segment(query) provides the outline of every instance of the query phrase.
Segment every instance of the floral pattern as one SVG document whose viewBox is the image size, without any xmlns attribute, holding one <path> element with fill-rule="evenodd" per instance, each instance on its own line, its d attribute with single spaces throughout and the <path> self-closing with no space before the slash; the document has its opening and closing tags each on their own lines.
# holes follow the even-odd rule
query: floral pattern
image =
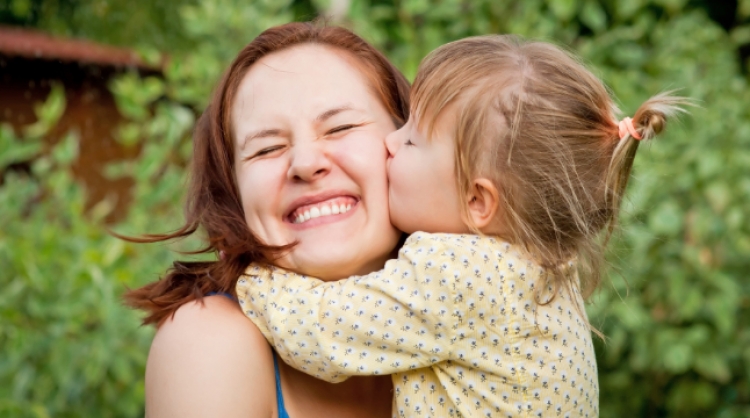
<svg viewBox="0 0 750 418">
<path fill-rule="evenodd" d="M 330 283 L 274 267 L 250 265 L 238 282 L 237 291 L 243 311 L 260 329 L 282 359 L 291 366 L 328 382 L 339 382 L 353 375 L 392 374 L 394 389 L 394 417 L 598 417 L 598 379 L 591 334 L 575 279 L 570 292 L 559 290 L 550 304 L 540 304 L 534 300 L 548 300 L 554 290 L 547 282 L 544 270 L 519 248 L 493 238 L 468 235 L 414 233 L 400 250 L 398 259 L 389 260 L 382 271 Z M 572 264 L 566 267 L 566 274 L 576 275 Z"/>
</svg>

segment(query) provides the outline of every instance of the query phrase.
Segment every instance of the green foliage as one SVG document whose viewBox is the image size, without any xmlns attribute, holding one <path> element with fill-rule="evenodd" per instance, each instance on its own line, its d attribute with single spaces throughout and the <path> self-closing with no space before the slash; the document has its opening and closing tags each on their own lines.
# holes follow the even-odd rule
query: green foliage
<svg viewBox="0 0 750 418">
<path fill-rule="evenodd" d="M 184 167 L 191 151 L 189 137 L 196 113 L 203 109 L 218 78 L 239 49 L 267 27 L 327 11 L 380 48 L 411 79 L 423 55 L 441 44 L 470 35 L 508 32 L 563 44 L 582 56 L 615 92 L 626 115 L 631 114 L 647 97 L 670 88 L 699 101 L 691 116 L 671 124 L 665 136 L 639 151 L 621 230 L 611 248 L 612 280 L 605 284 L 588 311 L 592 321 L 609 337 L 598 345 L 602 417 L 656 416 L 661 417 L 750 416 L 750 290 L 745 275 L 750 269 L 750 176 L 750 116 L 746 53 L 750 39 L 750 0 L 739 0 L 732 27 L 725 29 L 710 18 L 716 11 L 685 0 L 540 0 L 510 1 L 484 0 L 286 0 L 282 1 L 198 0 L 144 5 L 136 27 L 161 31 L 156 42 L 125 33 L 105 13 L 96 15 L 95 10 L 123 10 L 131 2 L 15 0 L 0 1 L 12 6 L 15 14 L 40 27 L 131 45 L 149 53 L 160 47 L 170 54 L 163 78 L 142 78 L 129 73 L 111 82 L 120 111 L 132 121 L 118 128 L 121 143 L 141 149 L 139 158 L 108 166 L 107 176 L 134 178 L 134 200 L 127 219 L 114 227 L 118 232 L 135 234 L 170 230 L 179 226 L 179 203 L 184 192 Z M 112 206 L 107 200 L 83 214 L 84 191 L 71 180 L 70 163 L 75 157 L 77 140 L 73 135 L 47 151 L 38 139 L 54 122 L 64 105 L 59 88 L 39 110 L 40 120 L 19 138 L 8 128 L 0 128 L 0 172 L 5 172 L 0 189 L 0 283 L 0 416 L 140 416 L 143 399 L 143 367 L 152 330 L 137 327 L 138 315 L 119 306 L 123 290 L 155 280 L 175 256 L 166 246 L 125 244 L 108 236 L 101 222 Z M 75 16 L 99 16 L 98 23 L 82 18 L 48 18 L 43 11 L 74 4 L 82 6 Z M 3 169 L 37 155 L 30 174 Z"/>
<path fill-rule="evenodd" d="M 14 25 L 35 27 L 61 36 L 77 38 L 86 38 L 109 44 L 133 47 L 147 51 L 169 50 L 176 47 L 189 48 L 188 39 L 183 34 L 178 12 L 180 7 L 195 2 L 191 0 L 150 1 L 106 0 L 0 0 L 0 21 Z"/>
<path fill-rule="evenodd" d="M 100 225 L 108 210 L 104 201 L 83 217 L 84 200 L 83 189 L 73 181 L 70 166 L 77 156 L 78 138 L 71 134 L 34 161 L 29 175 L 11 171 L 5 173 L 0 193 L 0 264 L 2 268 L 0 275 L 0 344 L 3 354 L 0 358 L 0 416 L 24 417 L 79 416 L 135 416 L 140 413 L 143 394 L 142 371 L 152 330 L 138 327 L 138 316 L 121 306 L 120 299 L 125 286 L 133 282 L 133 277 L 153 275 L 153 265 L 168 263 L 172 256 L 164 249 L 151 249 L 147 252 L 110 237 Z M 62 89 L 56 88 L 38 112 L 39 120 L 21 140 L 7 126 L 0 130 L 0 149 L 13 151 L 2 155 L 3 168 L 9 163 L 27 160 L 43 148 L 39 135 L 45 131 L 39 127 L 52 126 L 61 113 L 64 100 Z M 130 258 L 139 250 L 138 264 Z"/>
<path fill-rule="evenodd" d="M 630 283 L 629 296 L 623 282 L 615 278 L 613 288 L 604 292 L 591 316 L 605 322 L 604 331 L 611 336 L 609 343 L 598 347 L 603 399 L 610 402 L 605 407 L 622 411 L 639 410 L 644 414 L 668 414 L 672 416 L 747 416 L 749 403 L 750 335 L 745 324 L 750 323 L 748 282 L 743 277 L 750 268 L 750 227 L 746 221 L 750 199 L 750 183 L 743 169 L 750 161 L 750 113 L 743 104 L 750 100 L 747 78 L 738 72 L 735 49 L 726 33 L 710 23 L 702 13 L 682 14 L 646 33 L 648 53 L 629 87 L 616 85 L 616 71 L 606 74 L 629 109 L 634 109 L 647 92 L 662 88 L 684 86 L 682 93 L 699 100 L 702 106 L 693 110 L 693 116 L 658 143 L 642 151 L 636 164 L 622 236 L 614 253 L 619 259 L 619 275 Z M 589 56 L 604 64 L 613 48 L 603 48 Z M 634 398 L 629 388 L 640 388 L 641 397 Z"/>
</svg>

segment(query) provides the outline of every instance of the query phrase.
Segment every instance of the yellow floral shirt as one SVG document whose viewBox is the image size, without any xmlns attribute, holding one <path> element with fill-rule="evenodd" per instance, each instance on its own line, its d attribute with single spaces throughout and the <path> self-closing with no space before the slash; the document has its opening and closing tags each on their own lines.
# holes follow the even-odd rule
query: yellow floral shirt
<svg viewBox="0 0 750 418">
<path fill-rule="evenodd" d="M 431 234 L 419 232 L 409 237 L 395 260 L 389 260 L 382 271 L 332 282 L 326 282 L 273 267 L 250 265 L 238 282 L 237 291 L 243 311 L 260 329 L 283 360 L 293 367 L 329 382 L 340 382 L 353 375 L 391 374 L 394 386 L 394 417 L 598 417 L 598 381 L 594 352 L 581 297 L 574 287 L 572 297 L 561 290 L 550 304 L 541 305 L 534 302 L 534 286 L 545 286 L 549 296 L 552 290 L 544 278 L 543 269 L 517 248 L 493 238 L 473 235 Z"/>
</svg>

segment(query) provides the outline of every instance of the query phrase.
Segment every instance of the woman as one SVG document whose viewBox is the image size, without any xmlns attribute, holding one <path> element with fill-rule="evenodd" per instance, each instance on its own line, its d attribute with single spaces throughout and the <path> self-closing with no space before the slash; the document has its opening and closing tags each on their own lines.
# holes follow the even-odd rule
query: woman
<svg viewBox="0 0 750 418">
<path fill-rule="evenodd" d="M 146 373 L 146 414 L 150 417 L 287 417 L 354 417 L 390 417 L 391 386 L 389 377 L 354 378 L 334 386 L 298 372 L 279 362 L 276 374 L 274 353 L 255 326 L 246 319 L 231 296 L 240 273 L 249 262 L 259 260 L 330 280 L 380 269 L 395 248 L 401 234 L 391 226 L 388 215 L 385 136 L 404 123 L 408 110 L 408 82 L 386 59 L 366 42 L 345 29 L 293 22 L 267 30 L 241 51 L 220 83 L 212 101 L 196 127 L 191 181 L 184 228 L 172 234 L 149 237 L 150 242 L 188 236 L 201 227 L 208 233 L 206 250 L 222 254 L 217 262 L 177 262 L 163 279 L 127 294 L 128 304 L 148 311 L 146 322 L 159 325 L 149 356 Z M 290 213 L 302 210 L 312 214 L 303 222 L 291 218 Z"/>
</svg>

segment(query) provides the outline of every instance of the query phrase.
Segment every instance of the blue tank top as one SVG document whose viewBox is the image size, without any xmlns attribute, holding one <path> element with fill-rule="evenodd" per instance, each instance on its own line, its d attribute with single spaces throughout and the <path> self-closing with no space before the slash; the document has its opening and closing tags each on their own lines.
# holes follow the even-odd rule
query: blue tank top
<svg viewBox="0 0 750 418">
<path fill-rule="evenodd" d="M 280 379 L 280 373 L 277 359 L 275 351 L 273 354 L 273 358 L 275 378 L 276 404 L 277 403 L 278 418 L 290 418 L 285 408 L 283 396 Z M 205 295 L 210 296 L 219 295 L 227 297 L 231 300 L 236 302 L 236 299 L 229 294 L 225 293 L 211 292 Z"/>
<path fill-rule="evenodd" d="M 280 374 L 279 370 L 278 363 L 275 352 L 274 351 L 273 357 L 275 374 L 276 390 L 276 398 L 277 402 L 278 418 L 290 418 L 285 408 L 282 390 L 281 389 Z"/>
</svg>

